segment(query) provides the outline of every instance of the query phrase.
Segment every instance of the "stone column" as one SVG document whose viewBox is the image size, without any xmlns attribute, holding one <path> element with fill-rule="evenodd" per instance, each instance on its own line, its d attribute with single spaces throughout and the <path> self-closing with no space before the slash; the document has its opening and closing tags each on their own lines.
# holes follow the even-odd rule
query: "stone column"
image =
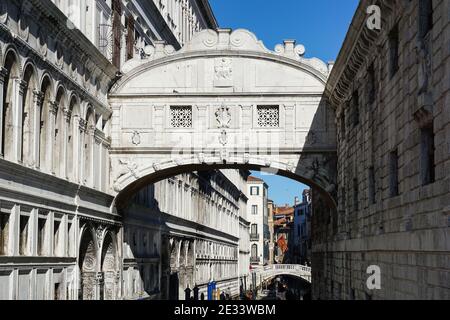
<svg viewBox="0 0 450 320">
<path fill-rule="evenodd" d="M 54 158 L 53 160 L 54 153 L 53 148 L 54 144 L 55 132 L 55 122 L 58 109 L 58 105 L 55 101 L 51 101 L 50 103 L 49 101 L 49 113 L 47 139 L 46 143 L 47 143 L 48 148 L 46 149 L 48 154 L 47 155 L 48 159 L 47 164 L 47 171 L 54 174 L 53 166 Z"/>
<path fill-rule="evenodd" d="M 79 128 L 78 132 L 79 136 L 77 140 L 78 144 L 78 149 L 77 147 L 78 153 L 78 167 L 77 165 L 78 171 L 78 183 L 83 184 L 85 172 L 84 174 L 84 146 L 85 134 L 87 127 L 87 122 L 83 119 L 79 118 Z"/>
<path fill-rule="evenodd" d="M 11 210 L 9 221 L 9 226 L 8 235 L 9 233 L 8 242 L 8 249 L 7 251 L 9 256 L 18 256 L 19 254 L 19 248 L 20 226 L 20 206 L 16 205 L 15 204 Z"/>
<path fill-rule="evenodd" d="M 102 152 L 102 140 L 100 135 L 101 133 L 102 132 L 97 129 L 95 129 L 94 134 L 94 143 L 93 147 L 94 151 L 94 155 L 93 160 L 94 160 L 93 165 L 94 170 L 93 173 L 94 188 L 99 189 L 97 190 L 102 190 L 102 169 L 103 165 Z"/>
<path fill-rule="evenodd" d="M 3 133 L 1 129 L 3 124 L 3 113 L 4 103 L 3 99 L 4 95 L 4 81 L 7 74 L 7 69 L 0 67 L 0 155 L 3 155 L 4 153 L 3 147 L 1 144 L 2 139 L 2 135 Z"/>
<path fill-rule="evenodd" d="M 25 82 L 18 78 L 13 81 L 12 95 L 13 99 L 12 102 L 13 126 L 13 153 L 12 160 L 18 162 L 22 161 L 22 129 L 23 107 L 23 96 L 26 85 Z"/>
<path fill-rule="evenodd" d="M 90 187 L 94 187 L 94 158 L 95 152 L 94 154 L 95 138 L 94 139 L 95 126 L 91 124 L 88 128 L 87 133 L 87 138 L 90 143 L 89 144 L 89 149 L 86 151 L 89 152 L 89 163 L 87 164 L 89 167 L 89 176 L 85 176 L 85 180 L 86 184 Z"/>
<path fill-rule="evenodd" d="M 60 154 L 60 160 L 62 161 L 61 176 L 62 177 L 64 177 L 69 180 L 67 166 L 68 168 L 68 157 L 73 155 L 68 155 L 68 142 L 69 130 L 71 118 L 71 113 L 70 109 L 66 108 L 65 107 L 63 111 L 64 117 L 64 124 L 62 142 L 62 151 Z"/>
<path fill-rule="evenodd" d="M 103 272 L 97 272 L 95 278 L 95 284 L 94 295 L 94 299 L 99 300 L 103 300 L 104 298 L 103 288 L 104 282 L 104 276 Z"/>
<path fill-rule="evenodd" d="M 40 117 L 43 100 L 43 93 L 35 89 L 33 92 L 33 148 L 32 146 L 33 152 L 32 162 L 34 168 L 38 168 L 40 164 L 40 139 L 41 121 Z"/>
</svg>

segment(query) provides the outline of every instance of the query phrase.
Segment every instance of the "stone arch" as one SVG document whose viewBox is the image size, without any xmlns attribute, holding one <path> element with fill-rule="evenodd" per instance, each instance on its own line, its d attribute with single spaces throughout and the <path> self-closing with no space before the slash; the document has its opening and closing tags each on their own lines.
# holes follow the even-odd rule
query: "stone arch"
<svg viewBox="0 0 450 320">
<path fill-rule="evenodd" d="M 65 129 L 65 117 L 64 113 L 67 108 L 67 104 L 66 91 L 64 87 L 60 83 L 57 87 L 55 102 L 57 109 L 55 115 L 54 122 L 54 126 L 55 130 L 53 135 L 52 133 L 53 151 L 52 172 L 58 176 L 62 176 L 64 168 L 63 160 L 65 159 L 64 141 Z"/>
<path fill-rule="evenodd" d="M 96 287 L 96 279 L 98 268 L 98 252 L 95 234 L 93 230 L 90 226 L 86 225 L 82 230 L 80 240 L 78 264 L 80 272 L 80 284 L 79 299 L 86 300 L 93 300 L 97 298 Z"/>
<path fill-rule="evenodd" d="M 204 158 L 200 155 L 173 160 L 164 161 L 150 165 L 144 165 L 140 166 L 130 161 L 127 165 L 123 174 L 115 178 L 113 189 L 118 192 L 113 202 L 112 211 L 115 208 L 121 211 L 127 204 L 133 195 L 146 185 L 183 173 L 187 172 L 218 169 L 230 169 L 263 170 L 292 179 L 316 189 L 323 197 L 326 202 L 333 210 L 336 209 L 335 195 L 334 158 L 334 153 L 325 156 L 321 155 L 309 155 L 298 160 L 297 164 L 290 162 L 286 163 L 279 160 L 271 162 L 268 158 L 248 155 L 240 156 L 231 156 L 225 160 L 219 156 L 215 156 Z M 112 168 L 118 172 L 120 168 Z"/>
<path fill-rule="evenodd" d="M 35 150 L 37 141 L 34 140 L 38 138 L 37 132 L 39 129 L 39 123 L 35 118 L 39 116 L 36 103 L 39 91 L 36 67 L 31 60 L 25 62 L 23 79 L 25 86 L 23 96 L 22 129 L 22 138 L 21 159 L 24 164 L 28 166 L 35 166 Z"/>
<path fill-rule="evenodd" d="M 1 130 L 1 154 L 8 160 L 13 160 L 15 157 L 15 149 L 18 142 L 14 137 L 14 114 L 21 111 L 21 106 L 18 105 L 18 99 L 21 83 L 22 74 L 21 69 L 21 61 L 19 56 L 14 48 L 6 48 L 3 64 L 6 73 L 5 75 L 3 89 L 3 104 Z"/>
<path fill-rule="evenodd" d="M 105 234 L 102 246 L 101 253 L 101 271 L 103 274 L 103 285 L 101 297 L 106 300 L 114 300 L 116 297 L 117 290 L 116 275 L 118 271 L 117 250 L 117 244 L 115 235 L 111 231 L 107 231 Z"/>
<path fill-rule="evenodd" d="M 51 136 L 51 126 L 52 126 L 50 117 L 54 107 L 53 86 L 53 82 L 51 77 L 46 73 L 44 73 L 41 79 L 40 86 L 41 98 L 39 117 L 40 128 L 39 129 L 39 166 L 41 170 L 49 172 L 51 170 L 50 166 L 51 160 L 49 153 L 50 147 L 50 143 L 54 141 Z"/>
</svg>

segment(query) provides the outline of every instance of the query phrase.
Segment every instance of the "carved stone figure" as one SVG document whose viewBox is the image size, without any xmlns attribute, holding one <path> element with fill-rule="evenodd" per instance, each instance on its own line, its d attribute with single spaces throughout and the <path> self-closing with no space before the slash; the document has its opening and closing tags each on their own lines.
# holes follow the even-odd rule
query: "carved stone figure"
<svg viewBox="0 0 450 320">
<path fill-rule="evenodd" d="M 231 123 L 231 114 L 228 107 L 224 105 L 222 105 L 215 113 L 217 124 L 218 128 L 229 128 Z"/>
</svg>

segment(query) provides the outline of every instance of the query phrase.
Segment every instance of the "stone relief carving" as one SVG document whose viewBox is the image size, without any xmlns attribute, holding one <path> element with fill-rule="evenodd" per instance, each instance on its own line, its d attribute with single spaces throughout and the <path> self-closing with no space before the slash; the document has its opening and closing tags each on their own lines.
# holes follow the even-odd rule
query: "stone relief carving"
<svg viewBox="0 0 450 320">
<path fill-rule="evenodd" d="M 228 107 L 224 105 L 222 105 L 215 113 L 217 124 L 218 128 L 228 128 L 230 127 L 231 119 L 231 114 Z"/>
<path fill-rule="evenodd" d="M 228 86 L 232 86 L 232 77 L 233 73 L 232 68 L 232 60 L 229 58 L 219 58 L 215 60 L 214 73 L 214 85 L 217 87 Z"/>
<path fill-rule="evenodd" d="M 114 181 L 118 181 L 118 179 L 127 174 L 130 173 L 137 179 L 141 177 L 140 176 L 138 172 L 138 166 L 133 160 L 127 159 L 128 160 L 117 159 L 117 173 L 116 177 Z"/>
<path fill-rule="evenodd" d="M 222 130 L 219 137 L 219 142 L 224 146 L 228 143 L 228 139 L 226 130 Z"/>
<path fill-rule="evenodd" d="M 418 95 L 428 92 L 429 83 L 429 79 L 431 75 L 431 62 L 430 55 L 424 42 L 425 41 L 418 41 L 416 45 L 416 49 L 418 56 L 419 63 L 418 78 L 418 89 L 419 87 Z"/>
<path fill-rule="evenodd" d="M 7 5 L 6 2 L 2 1 L 0 1 L 0 23 L 4 23 L 4 25 L 7 21 L 8 17 Z"/>
<path fill-rule="evenodd" d="M 198 160 L 200 163 L 204 163 L 205 161 L 205 157 L 204 153 L 198 153 L 197 158 L 198 156 Z"/>
<path fill-rule="evenodd" d="M 249 153 L 245 153 L 243 157 L 243 160 L 245 164 L 248 164 L 250 160 L 250 156 Z"/>
<path fill-rule="evenodd" d="M 141 143 L 141 139 L 140 134 L 138 131 L 134 131 L 133 134 L 132 138 L 131 140 L 133 144 L 137 146 Z"/>
<path fill-rule="evenodd" d="M 99 248 L 101 247 L 103 241 L 103 237 L 104 233 L 103 232 L 105 229 L 106 228 L 101 225 L 99 225 L 96 230 L 97 243 Z"/>
</svg>

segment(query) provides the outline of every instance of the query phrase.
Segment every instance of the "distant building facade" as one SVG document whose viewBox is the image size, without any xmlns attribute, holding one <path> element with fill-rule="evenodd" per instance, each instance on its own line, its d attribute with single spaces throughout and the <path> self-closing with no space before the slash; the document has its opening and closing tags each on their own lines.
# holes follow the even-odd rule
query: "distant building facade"
<svg viewBox="0 0 450 320">
<path fill-rule="evenodd" d="M 261 179 L 251 176 L 249 176 L 247 180 L 247 194 L 248 198 L 247 207 L 247 212 L 248 220 L 250 223 L 250 261 L 252 265 L 263 265 L 269 263 L 269 236 L 270 238 L 268 223 L 268 208 L 267 204 L 268 188 L 267 184 Z"/>
<path fill-rule="evenodd" d="M 269 199 L 268 200 L 268 218 L 269 238 L 269 264 L 273 264 L 274 262 L 275 245 L 274 226 L 274 219 L 273 214 L 274 216 L 275 205 L 273 201 Z"/>
<path fill-rule="evenodd" d="M 287 204 L 283 206 L 275 206 L 274 213 L 274 234 L 275 242 L 274 259 L 276 263 L 291 263 L 292 259 L 294 240 L 294 232 L 293 228 L 294 220 L 294 208 Z"/>
<path fill-rule="evenodd" d="M 311 260 L 310 253 L 311 255 L 311 215 L 312 211 L 311 204 L 311 190 L 305 189 L 302 194 L 302 201 L 294 206 L 294 243 L 293 248 L 294 252 L 293 257 L 295 263 L 306 264 L 310 264 Z"/>
<path fill-rule="evenodd" d="M 248 223 L 245 218 L 245 193 L 240 187 L 245 187 L 245 172 L 227 170 L 223 171 L 209 171 L 184 174 L 147 186 L 138 193 L 128 208 L 124 209 L 124 237 L 123 298 L 128 299 L 144 298 L 157 299 L 184 300 L 186 287 L 192 290 L 195 286 L 206 296 L 208 283 L 215 282 L 217 288 L 234 296 L 239 294 L 239 283 L 242 278 L 243 285 L 248 281 L 249 263 L 248 251 L 243 250 L 243 246 L 248 244 Z"/>
</svg>

